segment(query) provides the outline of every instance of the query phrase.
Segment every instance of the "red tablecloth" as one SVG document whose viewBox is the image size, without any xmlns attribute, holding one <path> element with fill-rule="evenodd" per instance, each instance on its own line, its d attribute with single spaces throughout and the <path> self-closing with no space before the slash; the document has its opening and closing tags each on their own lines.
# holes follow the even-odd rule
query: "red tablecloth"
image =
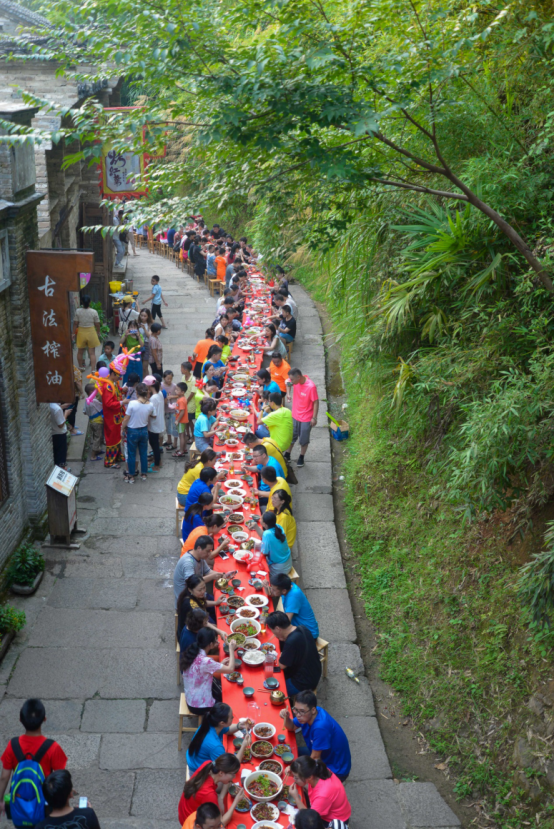
<svg viewBox="0 0 554 830">
<path fill-rule="evenodd" d="M 255 703 L 259 708 L 258 721 L 274 724 L 277 731 L 271 742 L 277 746 L 279 734 L 284 734 L 293 754 L 297 756 L 295 733 L 285 731 L 280 712 L 286 705 L 290 710 L 289 703 L 275 707 L 270 701 L 270 693 L 262 688 L 265 677 L 264 663 L 257 667 L 247 666 L 244 661 L 239 669 L 245 681 L 242 686 L 232 683 L 224 676 L 222 680 L 223 701 L 232 706 L 234 723 L 241 718 L 252 717 L 248 704 Z M 260 318 L 270 316 L 270 293 L 268 287 L 254 287 L 253 294 L 247 298 L 243 319 L 251 318 L 257 321 L 252 325 L 263 325 Z M 231 371 L 254 375 L 262 365 L 263 351 L 258 354 L 243 350 L 235 343 L 231 354 L 239 356 L 239 361 L 227 363 Z M 236 590 L 236 594 L 244 598 L 253 593 L 262 593 L 249 584 L 251 576 L 244 564 L 230 558 L 222 561 L 218 556 L 213 569 L 226 571 L 236 569 L 243 590 Z M 240 824 L 250 828 L 254 823 L 250 813 L 235 812 L 228 826 L 235 827 Z M 221 443 L 216 435 L 213 448 L 217 451 L 246 451 L 243 443 L 233 448 Z M 259 505 L 252 509 L 246 504 L 236 509 L 243 513 L 247 522 L 253 513 L 260 515 Z M 217 607 L 217 624 L 221 630 L 230 632 L 230 625 Z M 229 394 L 232 381 L 226 381 L 220 403 L 229 403 L 234 400 Z M 267 632 L 255 635 L 262 642 L 275 642 L 279 654 L 279 646 L 274 636 Z M 281 672 L 273 675 L 279 682 L 279 689 L 286 694 L 285 678 Z M 232 478 L 242 478 L 241 466 L 245 461 L 234 461 L 235 472 Z M 250 405 L 248 426 L 254 431 L 256 427 L 255 416 Z M 262 313 L 252 310 L 252 302 L 265 302 L 265 308 Z M 253 757 L 250 762 L 244 763 L 241 769 L 255 769 L 259 761 Z M 255 689 L 253 698 L 246 698 L 243 692 L 244 687 L 251 687 Z M 228 752 L 236 752 L 231 734 L 227 739 Z M 229 469 L 230 462 L 222 459 L 217 464 L 218 469 Z M 289 824 L 289 815 L 281 814 L 279 821 L 286 828 Z M 253 540 L 260 540 L 259 534 L 242 526 Z M 251 488 L 247 482 L 241 481 L 241 487 L 251 496 Z M 218 544 L 224 537 L 231 538 L 225 528 L 217 538 Z M 214 584 L 214 594 L 216 599 L 222 594 Z M 269 569 L 263 562 L 260 568 L 268 573 Z M 269 599 L 269 611 L 273 610 L 273 601 Z M 224 493 L 227 489 L 224 485 L 219 492 Z M 253 356 L 256 365 L 250 365 Z M 232 800 L 228 797 L 228 808 Z M 233 437 L 240 439 L 240 434 Z M 238 544 L 230 540 L 238 548 Z"/>
</svg>

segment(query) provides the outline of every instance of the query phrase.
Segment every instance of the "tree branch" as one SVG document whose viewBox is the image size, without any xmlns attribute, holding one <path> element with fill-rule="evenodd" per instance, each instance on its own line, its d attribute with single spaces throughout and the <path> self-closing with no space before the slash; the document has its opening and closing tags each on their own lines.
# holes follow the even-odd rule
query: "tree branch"
<svg viewBox="0 0 554 830">
<path fill-rule="evenodd" d="M 469 198 L 465 195 L 447 191 L 437 190 L 423 186 L 414 185 L 407 183 L 377 178 L 373 178 L 371 179 L 377 183 L 387 185 L 416 192 L 420 192 L 445 198 L 468 202 Z"/>
</svg>

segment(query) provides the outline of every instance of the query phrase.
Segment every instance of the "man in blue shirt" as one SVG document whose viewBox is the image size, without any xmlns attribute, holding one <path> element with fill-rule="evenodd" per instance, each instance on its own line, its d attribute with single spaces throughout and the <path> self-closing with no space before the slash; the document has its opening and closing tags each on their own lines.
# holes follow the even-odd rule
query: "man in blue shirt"
<svg viewBox="0 0 554 830">
<path fill-rule="evenodd" d="M 296 626 L 303 625 L 309 630 L 316 641 L 319 636 L 319 627 L 314 613 L 308 599 L 299 587 L 292 581 L 288 575 L 284 573 L 272 575 L 270 582 L 270 592 L 273 597 L 279 597 L 282 599 L 283 609 L 289 618 L 292 625 Z"/>
<path fill-rule="evenodd" d="M 185 513 L 191 505 L 197 503 L 202 493 L 209 493 L 214 501 L 217 500 L 220 482 L 216 480 L 217 472 L 214 468 L 204 467 L 201 471 L 199 477 L 190 488 L 186 498 L 185 509 Z"/>
<path fill-rule="evenodd" d="M 268 466 L 274 468 L 277 476 L 286 479 L 286 474 L 278 460 L 267 454 L 267 451 L 263 444 L 258 444 L 253 447 L 253 465 L 243 465 L 243 470 L 253 472 L 261 473 L 263 467 Z M 259 490 L 267 492 L 268 496 L 260 498 L 260 508 L 264 510 L 267 505 L 270 488 L 262 479 L 260 475 L 259 484 Z"/>
<path fill-rule="evenodd" d="M 321 707 L 317 706 L 317 697 L 312 691 L 306 690 L 298 693 L 295 698 L 295 704 L 292 710 L 294 718 L 290 719 L 287 709 L 283 709 L 280 714 L 284 721 L 284 725 L 287 730 L 294 730 L 297 726 L 301 729 L 307 749 L 299 748 L 299 754 L 308 754 L 314 759 L 321 759 L 326 766 L 343 782 L 347 779 L 351 769 L 351 754 L 348 740 L 341 726 Z"/>
</svg>

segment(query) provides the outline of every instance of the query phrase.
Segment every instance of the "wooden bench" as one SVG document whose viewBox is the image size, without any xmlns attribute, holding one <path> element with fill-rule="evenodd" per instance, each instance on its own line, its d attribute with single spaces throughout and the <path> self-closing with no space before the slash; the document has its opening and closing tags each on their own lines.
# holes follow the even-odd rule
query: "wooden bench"
<svg viewBox="0 0 554 830">
<path fill-rule="evenodd" d="M 291 580 L 291 581 L 296 582 L 300 579 L 300 575 L 298 574 L 293 566 L 289 572 L 288 575 Z"/>
<path fill-rule="evenodd" d="M 180 657 L 180 644 L 177 636 L 178 628 L 178 615 L 175 611 L 175 638 L 176 652 L 177 674 L 177 685 L 180 686 L 181 684 Z"/>
<path fill-rule="evenodd" d="M 175 533 L 178 538 L 181 538 L 181 529 L 185 510 L 184 506 L 180 505 L 178 500 L 176 497 L 175 501 L 176 519 Z"/>
<path fill-rule="evenodd" d="M 316 645 L 317 649 L 320 659 L 322 666 L 322 675 L 325 679 L 327 677 L 328 669 L 328 652 L 329 642 L 320 637 L 317 638 Z"/>
<path fill-rule="evenodd" d="M 287 342 L 285 344 L 287 352 L 287 360 L 289 363 L 291 362 L 293 346 L 293 342 Z"/>
<path fill-rule="evenodd" d="M 178 751 L 181 751 L 182 747 L 182 735 L 186 732 L 196 732 L 198 727 L 202 721 L 202 716 L 197 716 L 190 712 L 186 702 L 185 694 L 181 693 L 180 697 L 179 714 L 178 745 Z M 192 718 L 194 717 L 198 717 L 198 726 L 184 726 L 184 718 Z"/>
<path fill-rule="evenodd" d="M 191 464 L 196 464 L 200 459 L 201 453 L 196 449 L 195 441 L 189 446 L 189 456 Z"/>
</svg>

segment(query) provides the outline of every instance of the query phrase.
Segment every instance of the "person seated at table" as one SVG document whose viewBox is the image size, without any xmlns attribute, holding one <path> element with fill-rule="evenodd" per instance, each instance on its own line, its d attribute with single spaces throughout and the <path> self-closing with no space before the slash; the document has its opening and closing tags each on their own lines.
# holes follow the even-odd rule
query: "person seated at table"
<svg viewBox="0 0 554 830">
<path fill-rule="evenodd" d="M 347 826 L 351 816 L 351 807 L 343 784 L 339 779 L 325 764 L 321 759 L 315 759 L 309 756 L 303 755 L 293 761 L 290 767 L 294 780 L 289 792 L 298 808 L 303 808 L 304 804 L 300 793 L 304 789 L 308 797 L 311 808 L 316 811 L 327 824 L 336 820 L 343 821 Z"/>
<path fill-rule="evenodd" d="M 269 431 L 269 435 L 275 442 L 283 453 L 287 451 L 292 441 L 293 431 L 293 420 L 291 411 L 282 405 L 282 396 L 280 390 L 279 393 L 271 393 L 269 397 L 269 406 L 271 411 L 261 418 L 261 425 L 265 426 Z"/>
<path fill-rule="evenodd" d="M 281 389 L 277 383 L 271 379 L 271 375 L 267 369 L 261 369 L 257 371 L 256 376 L 259 382 L 261 391 L 271 394 L 272 393 L 280 393 Z"/>
<path fill-rule="evenodd" d="M 291 343 L 295 341 L 297 326 L 296 321 L 292 315 L 290 306 L 287 304 L 281 308 L 281 320 L 278 331 L 278 336 L 287 343 Z"/>
<path fill-rule="evenodd" d="M 276 327 L 273 323 L 269 323 L 264 326 L 264 335 L 268 343 L 263 348 L 264 355 L 279 353 L 283 358 L 287 356 L 287 352 L 286 347 L 283 342 L 278 336 Z"/>
<path fill-rule="evenodd" d="M 183 830 L 193 830 L 196 828 L 203 830 L 215 830 L 215 828 L 225 828 L 232 817 L 231 809 L 223 817 L 218 805 L 212 802 L 205 802 L 199 807 L 197 811 L 190 814 L 182 825 Z M 233 803 L 238 803 L 236 795 Z M 243 794 L 244 790 L 239 790 Z"/>
<path fill-rule="evenodd" d="M 268 370 L 271 378 L 278 386 L 283 399 L 283 404 L 287 393 L 288 372 L 290 371 L 290 364 L 285 360 L 279 352 L 276 352 L 271 355 L 271 360 Z"/>
<path fill-rule="evenodd" d="M 216 452 L 212 449 L 208 448 L 201 453 L 199 461 L 195 464 L 186 463 L 185 472 L 177 486 L 177 500 L 181 506 L 185 506 L 186 497 L 193 483 L 199 478 L 201 471 L 204 467 L 214 467 L 218 457 Z M 222 481 L 225 477 L 225 473 L 217 475 L 215 480 Z"/>
<path fill-rule="evenodd" d="M 181 652 L 184 652 L 192 643 L 196 642 L 198 632 L 204 627 L 214 627 L 210 620 L 208 613 L 199 608 L 189 611 L 183 623 L 181 615 L 179 612 L 179 599 L 178 602 L 178 619 L 177 638 L 179 642 Z"/>
<path fill-rule="evenodd" d="M 264 445 L 260 443 L 253 447 L 253 465 L 246 464 L 241 467 L 243 471 L 255 472 L 260 473 L 264 467 L 272 467 L 275 471 L 277 477 L 285 478 L 285 472 L 279 462 L 273 457 L 269 456 Z M 262 479 L 260 482 L 259 491 L 265 493 L 264 500 L 268 499 L 270 488 Z M 260 506 L 263 506 L 260 501 Z"/>
<path fill-rule="evenodd" d="M 222 335 L 218 335 L 216 339 L 218 344 L 221 348 L 221 360 L 224 364 L 226 366 L 229 358 L 232 352 L 231 348 L 229 344 L 229 340 L 226 336 Z"/>
<path fill-rule="evenodd" d="M 280 714 L 284 721 L 285 728 L 293 730 L 300 727 L 306 746 L 298 751 L 300 755 L 304 754 L 309 755 L 315 760 L 321 759 L 331 771 L 344 783 L 348 777 L 351 769 L 351 753 L 347 736 L 341 726 L 327 711 L 317 704 L 317 697 L 314 692 L 307 690 L 297 694 L 293 711 L 294 719 L 289 718 L 288 709 L 283 709 Z"/>
<path fill-rule="evenodd" d="M 210 366 L 214 368 L 213 377 L 219 388 L 223 385 L 226 369 L 225 363 L 221 360 L 222 349 L 217 343 L 209 349 L 206 362 L 204 363 L 203 372 L 205 376 Z M 216 337 L 221 336 L 216 333 Z"/>
<path fill-rule="evenodd" d="M 225 752 L 217 758 L 215 762 L 207 761 L 198 768 L 194 775 L 189 778 L 185 783 L 179 803 L 178 814 L 179 822 L 181 827 L 190 814 L 197 811 L 197 821 L 199 812 L 202 818 L 205 811 L 214 814 L 215 810 L 205 810 L 206 806 L 218 807 L 223 826 L 230 820 L 241 797 L 244 797 L 244 791 L 240 789 L 226 813 L 224 806 L 225 798 L 231 783 L 240 769 L 240 762 L 234 754 Z M 213 823 L 213 827 L 221 826 Z"/>
<path fill-rule="evenodd" d="M 214 329 L 210 327 L 205 332 L 205 339 L 199 340 L 194 348 L 192 357 L 195 362 L 193 373 L 194 377 L 198 379 L 202 378 L 202 369 L 204 361 L 206 360 L 209 348 L 215 344 L 215 334 Z"/>
<path fill-rule="evenodd" d="M 213 448 L 213 440 L 215 433 L 215 428 L 219 420 L 214 414 L 217 408 L 217 404 L 215 400 L 211 398 L 206 398 L 202 400 L 200 407 L 200 414 L 195 421 L 194 430 L 194 438 L 197 451 L 202 452 L 206 449 Z"/>
<path fill-rule="evenodd" d="M 309 630 L 304 626 L 293 626 L 286 613 L 279 611 L 274 611 L 267 616 L 266 625 L 282 644 L 281 652 L 278 665 L 284 670 L 287 692 L 288 696 L 293 696 L 306 689 L 312 690 L 316 688 L 321 678 L 322 668 L 315 641 Z"/>
<path fill-rule="evenodd" d="M 181 556 L 175 568 L 173 580 L 174 584 L 175 608 L 180 594 L 185 588 L 187 578 L 193 574 L 202 577 L 206 583 L 223 576 L 232 578 L 237 574 L 236 570 L 225 572 L 214 571 L 209 563 L 213 553 L 214 541 L 209 535 L 199 536 L 195 543 L 194 548 Z M 214 599 L 210 594 L 209 598 Z"/>
<path fill-rule="evenodd" d="M 210 494 L 214 505 L 218 497 L 221 478 L 218 478 L 218 474 L 215 468 L 206 466 L 201 470 L 198 478 L 190 488 L 185 501 L 185 512 L 193 504 L 197 502 L 202 493 Z M 209 503 L 204 509 L 211 509 Z"/>
<path fill-rule="evenodd" d="M 292 558 L 290 549 L 284 531 L 276 522 L 276 516 L 274 512 L 268 511 L 262 515 L 262 528 L 260 529 L 257 524 L 253 523 L 253 528 L 261 538 L 261 552 L 266 557 L 269 567 L 270 579 L 275 575 L 279 573 L 289 573 L 292 567 Z"/>
<path fill-rule="evenodd" d="M 213 504 L 213 498 L 211 493 L 201 493 L 197 502 L 191 504 L 185 512 L 182 524 L 181 535 L 183 543 L 187 540 L 191 532 L 197 528 L 201 528 L 205 529 L 204 518 L 204 513 L 210 508 L 207 506 Z"/>
<path fill-rule="evenodd" d="M 230 706 L 223 702 L 217 702 L 205 716 L 201 724 L 191 740 L 186 756 L 186 760 L 191 774 L 207 761 L 214 761 L 227 751 L 223 741 L 223 735 L 228 734 L 233 735 L 241 729 L 241 723 L 233 724 L 233 712 Z M 245 750 L 251 744 L 248 735 L 246 735 L 237 754 L 237 758 L 242 762 Z"/>
<path fill-rule="evenodd" d="M 225 520 L 222 514 L 214 513 L 212 514 L 203 516 L 203 524 L 192 531 L 183 543 L 181 550 L 181 557 L 188 551 L 193 549 L 196 541 L 201 535 L 208 535 L 214 540 L 214 549 L 212 554 L 207 560 L 209 564 L 213 564 L 213 560 L 223 551 L 227 548 L 229 543 L 224 537 L 219 545 L 215 546 L 215 535 L 221 531 L 225 524 Z"/>
<path fill-rule="evenodd" d="M 292 512 L 292 500 L 290 494 L 286 491 L 282 489 L 275 489 L 272 494 L 272 503 L 277 520 L 277 522 L 284 530 L 291 551 L 296 540 L 297 530 L 296 521 Z"/>
<path fill-rule="evenodd" d="M 177 603 L 178 622 L 184 620 L 190 611 L 199 608 L 208 613 L 212 621 L 215 622 L 214 608 L 222 603 L 226 599 L 223 595 L 216 600 L 208 598 L 205 580 L 194 574 L 185 579 L 185 587 L 179 596 Z"/>
<path fill-rule="evenodd" d="M 269 492 L 260 489 L 252 491 L 260 498 L 260 508 L 263 502 L 267 497 L 267 510 L 276 513 L 276 507 L 273 502 L 272 497 L 274 492 L 279 489 L 284 490 L 291 498 L 292 504 L 292 495 L 289 485 L 283 477 L 277 475 L 275 469 L 270 466 L 265 466 L 260 472 L 260 478 L 261 484 L 266 484 L 269 488 Z"/>
<path fill-rule="evenodd" d="M 259 438 L 252 432 L 244 434 L 243 440 L 249 451 L 253 453 L 254 447 L 260 444 L 263 445 L 268 455 L 276 460 L 280 465 L 282 470 L 286 471 L 287 467 L 285 459 L 283 454 L 279 447 L 273 439 L 269 437 Z"/>
<path fill-rule="evenodd" d="M 282 291 L 280 291 L 275 294 L 273 298 L 273 303 L 277 309 L 281 309 L 287 304 L 294 319 L 298 320 L 298 307 L 287 288 Z"/>
<path fill-rule="evenodd" d="M 235 651 L 236 645 L 232 640 L 229 644 L 229 657 L 220 662 L 214 659 L 210 655 L 219 657 L 218 634 L 212 628 L 203 628 L 198 632 L 196 642 L 191 644 L 185 651 L 180 653 L 180 668 L 182 676 L 186 701 L 189 709 L 194 714 L 204 716 L 216 702 L 222 700 L 221 684 L 217 682 L 223 674 L 235 671 Z"/>
<path fill-rule="evenodd" d="M 293 625 L 297 626 L 302 625 L 308 629 L 316 641 L 319 636 L 319 627 L 314 613 L 308 599 L 299 586 L 294 583 L 286 573 L 278 573 L 270 578 L 268 587 L 271 597 L 281 598 L 284 611 Z"/>
</svg>

